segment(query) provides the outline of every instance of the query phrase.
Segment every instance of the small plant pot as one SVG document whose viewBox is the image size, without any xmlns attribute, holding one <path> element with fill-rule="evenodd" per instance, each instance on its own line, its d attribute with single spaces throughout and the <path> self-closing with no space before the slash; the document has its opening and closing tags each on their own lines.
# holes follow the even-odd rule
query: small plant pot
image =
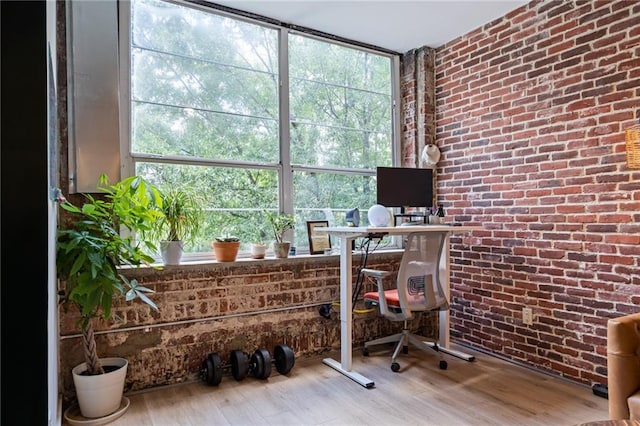
<svg viewBox="0 0 640 426">
<path fill-rule="evenodd" d="M 290 247 L 291 243 L 289 242 L 281 242 L 283 243 L 274 242 L 273 245 L 275 256 L 277 258 L 288 258 L 290 250 Z"/>
<path fill-rule="evenodd" d="M 183 254 L 183 242 L 179 240 L 180 241 L 161 241 L 160 244 L 161 253 L 164 265 L 179 265 Z"/>
<path fill-rule="evenodd" d="M 264 259 L 266 252 L 266 248 L 268 247 L 264 244 L 254 243 L 252 243 L 251 248 L 251 257 L 254 259 Z"/>
<path fill-rule="evenodd" d="M 219 262 L 232 262 L 236 260 L 240 245 L 240 241 L 230 242 L 226 242 L 214 241 L 212 244 L 216 260 Z"/>
</svg>

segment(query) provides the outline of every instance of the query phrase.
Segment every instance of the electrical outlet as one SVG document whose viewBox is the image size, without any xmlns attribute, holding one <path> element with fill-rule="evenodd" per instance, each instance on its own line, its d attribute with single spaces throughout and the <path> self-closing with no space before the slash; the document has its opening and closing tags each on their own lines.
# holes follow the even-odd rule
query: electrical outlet
<svg viewBox="0 0 640 426">
<path fill-rule="evenodd" d="M 523 308 L 522 312 L 522 316 L 523 322 L 526 325 L 532 325 L 533 323 L 533 315 L 532 308 Z"/>
</svg>

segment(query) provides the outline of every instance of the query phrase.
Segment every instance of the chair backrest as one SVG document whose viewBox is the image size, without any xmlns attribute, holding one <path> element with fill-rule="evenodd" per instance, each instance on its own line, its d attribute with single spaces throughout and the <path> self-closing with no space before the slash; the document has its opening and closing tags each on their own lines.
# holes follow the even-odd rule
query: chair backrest
<svg viewBox="0 0 640 426">
<path fill-rule="evenodd" d="M 446 310 L 450 307 L 440 282 L 439 275 L 440 258 L 442 253 L 444 243 L 442 234 L 433 232 L 417 232 L 408 235 L 403 256 L 399 268 L 397 276 L 397 285 L 399 302 L 404 314 L 410 317 L 410 312 L 436 310 Z"/>
</svg>

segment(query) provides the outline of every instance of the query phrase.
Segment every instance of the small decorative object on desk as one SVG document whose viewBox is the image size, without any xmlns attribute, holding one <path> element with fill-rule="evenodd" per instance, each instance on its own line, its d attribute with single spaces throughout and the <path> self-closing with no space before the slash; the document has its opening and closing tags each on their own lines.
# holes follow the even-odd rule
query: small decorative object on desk
<svg viewBox="0 0 640 426">
<path fill-rule="evenodd" d="M 358 208 L 354 208 L 349 210 L 346 212 L 346 222 L 348 226 L 351 226 L 358 227 L 360 223 L 360 215 L 359 210 Z"/>
<path fill-rule="evenodd" d="M 435 223 L 441 224 L 445 224 L 445 214 L 442 205 L 439 205 L 436 211 L 435 215 L 437 218 L 437 222 Z"/>
<path fill-rule="evenodd" d="M 376 204 L 369 208 L 368 213 L 368 218 L 370 225 L 377 227 L 385 227 L 389 225 L 390 219 L 390 214 L 386 207 L 380 204 Z"/>
</svg>

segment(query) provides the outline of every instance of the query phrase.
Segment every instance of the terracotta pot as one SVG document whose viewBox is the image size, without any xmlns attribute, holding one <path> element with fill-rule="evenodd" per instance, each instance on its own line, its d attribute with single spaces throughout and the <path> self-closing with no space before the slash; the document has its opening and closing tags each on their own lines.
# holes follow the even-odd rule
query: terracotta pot
<svg viewBox="0 0 640 426">
<path fill-rule="evenodd" d="M 239 250 L 240 242 L 224 242 L 214 241 L 212 244 L 216 260 L 219 262 L 231 262 L 235 261 Z"/>
</svg>

